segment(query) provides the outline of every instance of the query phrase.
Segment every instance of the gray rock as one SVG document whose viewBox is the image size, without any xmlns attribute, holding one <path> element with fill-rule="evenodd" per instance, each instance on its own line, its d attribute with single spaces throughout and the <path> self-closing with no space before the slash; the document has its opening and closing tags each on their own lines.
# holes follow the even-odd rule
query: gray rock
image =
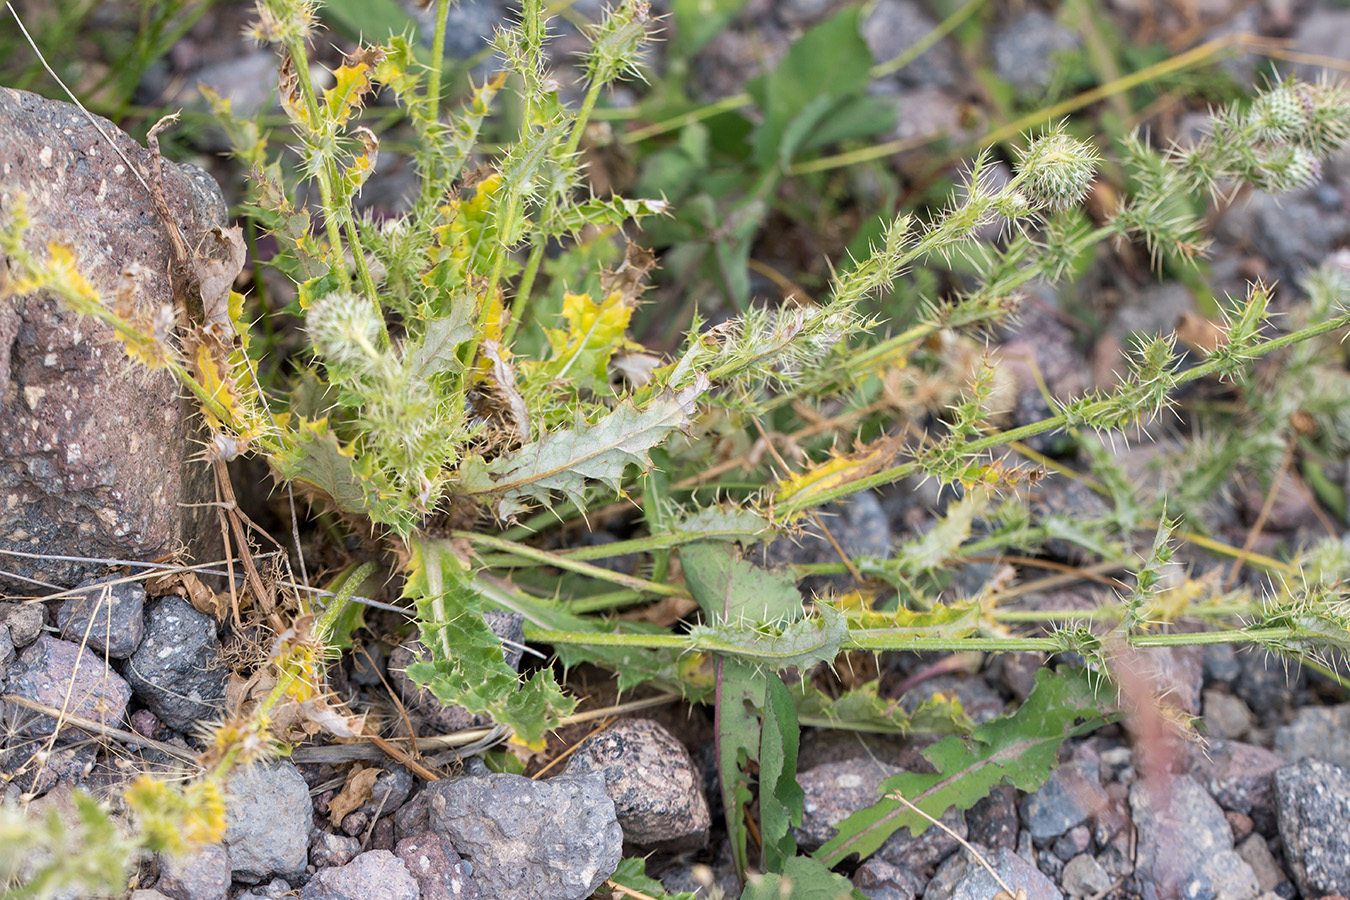
<svg viewBox="0 0 1350 900">
<path fill-rule="evenodd" d="M 12 749 L 0 751 L 0 780 L 9 788 L 34 797 L 43 795 L 57 784 L 80 785 L 87 779 L 97 762 L 98 748 L 91 743 L 81 742 L 68 746 L 56 746 L 48 752 L 45 748 L 45 741 L 19 740 Z"/>
<path fill-rule="evenodd" d="M 345 865 L 361 853 L 361 841 L 356 838 L 317 829 L 310 842 L 309 859 L 310 865 L 318 869 Z"/>
<path fill-rule="evenodd" d="M 231 776 L 227 789 L 227 828 L 224 841 L 229 850 L 231 866 L 236 879 L 255 883 L 270 875 L 295 873 L 304 869 L 307 859 L 308 837 L 313 825 L 313 807 L 306 782 L 294 765 L 287 761 L 267 764 L 257 764 L 237 771 Z"/>
<path fill-rule="evenodd" d="M 1051 848 L 1054 855 L 1065 862 L 1089 850 L 1091 846 L 1091 834 L 1087 825 L 1079 825 L 1070 829 L 1056 839 Z"/>
<path fill-rule="evenodd" d="M 474 878 L 484 896 L 501 900 L 531 900 L 542 896 L 561 900 L 583 900 L 614 872 L 622 856 L 622 831 L 601 775 L 559 776 L 544 783 L 506 773 L 439 781 L 428 786 L 432 830 L 448 838 L 455 850 L 472 863 Z"/>
<path fill-rule="evenodd" d="M 1296 691 L 1305 684 L 1305 676 L 1301 668 L 1289 665 L 1288 661 L 1280 655 L 1246 650 L 1236 654 L 1241 670 L 1233 686 L 1235 692 L 1257 716 L 1263 727 L 1277 727 L 1287 723 L 1286 715 L 1295 708 L 1294 697 Z"/>
<path fill-rule="evenodd" d="M 1003 713 L 1006 704 L 983 677 L 952 673 L 945 673 L 922 680 L 899 697 L 902 708 L 911 713 L 924 703 L 938 699 L 940 695 L 946 697 L 954 696 L 960 701 L 962 709 L 971 720 L 978 724 L 992 720 Z"/>
<path fill-rule="evenodd" d="M 955 854 L 939 869 L 924 891 L 923 900 L 991 900 L 1002 888 L 986 869 L 963 852 Z M 1025 890 L 1027 900 L 1062 900 L 1062 895 L 1053 882 L 1035 867 L 1013 851 L 1003 848 L 997 851 L 982 854 L 1001 879 L 1015 890 Z"/>
<path fill-rule="evenodd" d="M 1155 790 L 1152 783 L 1136 782 L 1131 788 L 1129 800 L 1138 834 L 1136 874 L 1143 885 L 1176 886 L 1184 897 L 1210 896 L 1219 900 L 1254 900 L 1258 893 L 1256 878 L 1250 867 L 1234 852 L 1231 828 L 1218 805 L 1195 779 L 1184 775 L 1171 778 Z"/>
<path fill-rule="evenodd" d="M 373 850 L 361 854 L 344 866 L 321 869 L 305 886 L 300 895 L 302 900 L 320 900 L 327 897 L 342 897 L 348 900 L 419 900 L 420 890 L 417 882 L 409 872 L 403 861 L 387 850 Z"/>
<path fill-rule="evenodd" d="M 357 810 L 366 815 L 367 820 L 390 815 L 404 805 L 414 784 L 414 778 L 411 772 L 402 766 L 391 765 L 377 777 L 371 788 L 371 797 Z"/>
<path fill-rule="evenodd" d="M 996 785 L 989 793 L 966 812 L 965 817 L 968 828 L 967 841 L 994 849 L 1002 848 L 1016 849 L 1019 821 L 1017 802 L 1018 790 L 1010 785 Z"/>
<path fill-rule="evenodd" d="M 42 632 L 44 616 L 44 608 L 42 604 L 34 603 L 0 603 L 0 622 L 6 626 L 15 649 L 20 650 L 32 644 Z"/>
<path fill-rule="evenodd" d="M 125 659 L 136 650 L 145 634 L 144 609 L 146 594 L 141 582 L 109 583 L 122 581 L 119 575 L 85 581 L 79 588 L 90 588 L 66 600 L 57 614 L 57 625 L 62 638 L 79 643 L 86 640 L 89 647 L 112 658 Z"/>
<path fill-rule="evenodd" d="M 862 26 L 862 34 L 878 64 L 884 64 L 898 56 L 931 33 L 936 24 L 916 0 L 879 0 Z M 950 42 L 944 39 L 896 72 L 894 76 L 898 83 L 907 87 L 935 86 L 948 89 L 958 87 L 958 64 Z"/>
<path fill-rule="evenodd" d="M 906 866 L 898 865 L 873 857 L 865 861 L 854 874 L 852 881 L 855 887 L 871 900 L 913 900 L 921 895 L 926 881 Z"/>
<path fill-rule="evenodd" d="M 429 794 L 423 789 L 404 803 L 393 815 L 396 839 L 400 840 L 425 832 L 429 827 Z"/>
<path fill-rule="evenodd" d="M 223 696 L 227 670 L 220 658 L 221 646 L 216 634 L 216 623 L 213 618 L 192 608 L 187 602 L 175 596 L 168 596 L 155 601 L 148 610 L 146 635 L 139 647 L 126 663 L 127 677 L 140 699 L 168 726 L 182 732 L 191 731 L 201 720 L 217 717 Z"/>
<path fill-rule="evenodd" d="M 210 844 L 181 857 L 160 855 L 160 877 L 155 889 L 175 900 L 226 900 L 231 883 L 231 871 L 228 851 L 220 844 Z"/>
<path fill-rule="evenodd" d="M 614 802 L 618 820 L 626 842 L 648 847 L 659 846 L 665 849 L 698 847 L 706 844 L 710 825 L 709 809 L 703 792 L 702 775 L 695 767 L 686 748 L 661 725 L 649 719 L 627 719 L 584 741 L 570 759 L 564 774 L 575 775 L 597 772 L 604 776 L 607 794 Z"/>
<path fill-rule="evenodd" d="M 7 625 L 0 624 L 0 691 L 4 688 L 6 676 L 10 666 L 16 658 L 16 650 Z"/>
<path fill-rule="evenodd" d="M 108 727 L 120 727 L 132 692 L 127 682 L 110 669 L 96 652 L 73 643 L 43 635 L 21 653 L 8 674 L 8 692 L 97 722 Z M 56 728 L 55 718 L 19 710 L 16 714 L 23 723 L 19 733 L 29 736 L 50 735 Z M 70 740 L 87 738 L 93 735 L 82 729 L 63 727 L 59 739 Z"/>
<path fill-rule="evenodd" d="M 1033 839 L 1039 843 L 1050 841 L 1072 828 L 1083 823 L 1097 811 L 1106 807 L 1109 799 L 1101 786 L 1095 761 L 1084 759 L 1075 759 L 1058 767 L 1038 790 L 1024 800 L 1021 809 L 1022 819 Z"/>
<path fill-rule="evenodd" d="M 1337 894 L 1350 896 L 1350 834 L 1345 824 L 1350 821 L 1350 770 L 1315 759 L 1304 759 L 1275 773 L 1279 831 L 1285 850 L 1285 861 L 1301 894 L 1306 898 Z"/>
<path fill-rule="evenodd" d="M 130 900 L 174 900 L 166 895 L 157 890 L 149 889 L 139 889 L 130 893 Z"/>
<path fill-rule="evenodd" d="M 892 554 L 891 535 L 886 514 L 877 498 L 868 491 L 851 495 L 836 503 L 826 504 L 820 508 L 821 520 L 842 549 L 852 558 L 864 557 L 885 558 Z M 838 562 L 838 553 L 817 523 L 810 521 L 799 535 L 778 537 L 752 552 L 756 564 L 771 568 L 787 564 Z M 853 585 L 849 576 L 811 576 L 801 581 L 798 586 L 808 595 L 832 587 L 845 590 Z"/>
<path fill-rule="evenodd" d="M 184 505 L 212 499 L 210 468 L 193 462 L 199 426 L 180 383 L 166 370 L 151 371 L 127 359 L 110 328 L 77 313 L 47 292 L 0 303 L 0 548 L 88 558 L 153 558 L 185 544 L 195 558 L 206 558 L 220 531 L 205 527 L 214 511 Z M 173 302 L 170 246 L 148 193 L 79 108 L 18 90 L 0 89 L 0 211 L 10 212 L 15 196 L 25 195 L 31 224 L 23 239 L 27 249 L 45 258 L 49 241 L 69 247 L 88 281 L 106 298 L 114 300 L 127 267 L 138 273 L 127 299 L 138 313 L 152 315 Z M 169 164 L 164 169 L 165 196 L 189 247 L 204 246 L 211 227 L 225 224 L 225 206 L 217 186 L 199 169 Z M 102 566 L 50 557 L 44 560 L 10 558 L 3 567 L 18 575 L 58 584 L 76 584 Z M 148 166 L 148 152 L 107 120 L 97 119 L 103 130 L 139 169 Z"/>
<path fill-rule="evenodd" d="M 1217 689 L 1209 689 L 1202 692 L 1203 720 L 1209 734 L 1215 737 L 1231 740 L 1240 740 L 1247 735 L 1255 724 L 1255 716 L 1243 700 L 1226 691 Z"/>
<path fill-rule="evenodd" d="M 1086 853 L 1074 857 L 1066 863 L 1061 874 L 1061 885 L 1065 893 L 1071 897 L 1090 897 L 1106 891 L 1112 884 L 1112 878 L 1094 857 Z"/>
<path fill-rule="evenodd" d="M 424 733 L 447 733 L 491 724 L 489 717 L 473 714 L 462 707 L 442 704 L 429 690 L 419 688 L 406 673 L 407 666 L 425 657 L 427 651 L 420 641 L 410 639 L 391 653 L 388 664 L 388 673 L 410 714 L 424 722 Z M 503 640 L 503 654 L 508 665 L 518 669 L 524 646 L 523 615 L 490 609 L 483 614 L 484 619 L 495 634 Z"/>
<path fill-rule="evenodd" d="M 472 875 L 472 866 L 461 858 L 445 838 L 433 832 L 425 831 L 400 840 L 394 851 L 420 886 L 422 900 L 478 900 L 480 893 Z"/>
<path fill-rule="evenodd" d="M 1293 763 L 1311 757 L 1345 768 L 1350 768 L 1350 703 L 1330 707 L 1306 706 L 1298 709 L 1293 722 L 1275 729 L 1273 751 L 1287 763 Z"/>
<path fill-rule="evenodd" d="M 1024 94 L 1040 91 L 1049 86 L 1055 69 L 1054 55 L 1078 49 L 1081 42 L 1076 33 L 1039 10 L 1031 10 L 997 31 L 991 39 L 990 50 L 996 74 Z"/>
</svg>

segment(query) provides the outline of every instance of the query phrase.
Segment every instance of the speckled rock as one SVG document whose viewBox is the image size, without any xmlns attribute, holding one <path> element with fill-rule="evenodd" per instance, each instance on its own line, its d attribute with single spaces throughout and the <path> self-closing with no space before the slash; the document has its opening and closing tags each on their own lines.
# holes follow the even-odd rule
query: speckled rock
<svg viewBox="0 0 1350 900">
<path fill-rule="evenodd" d="M 321 900 L 328 897 L 342 897 L 348 900 L 419 900 L 420 890 L 417 882 L 408 871 L 403 861 L 386 850 L 373 850 L 361 854 L 346 865 L 322 869 L 305 885 L 300 894 L 301 900 Z"/>
<path fill-rule="evenodd" d="M 227 785 L 227 828 L 224 841 L 229 851 L 232 870 L 237 880 L 255 883 L 270 875 L 295 873 L 304 869 L 307 859 L 308 839 L 313 823 L 313 808 L 307 784 L 293 764 L 283 761 L 269 764 L 257 764 L 235 772 Z"/>
<path fill-rule="evenodd" d="M 472 877 L 472 866 L 456 853 L 447 839 L 433 832 L 426 831 L 400 840 L 394 852 L 405 864 L 409 872 L 420 885 L 422 900 L 477 900 L 481 896 L 476 883 Z"/>
<path fill-rule="evenodd" d="M 1284 843 L 1286 864 L 1301 894 L 1305 897 L 1318 897 L 1331 894 L 1350 895 L 1350 833 L 1345 825 L 1350 819 L 1350 770 L 1315 759 L 1304 759 L 1277 772 L 1274 777 L 1278 806 L 1279 833 Z"/>
<path fill-rule="evenodd" d="M 701 773 L 696 770 L 686 748 L 661 725 L 649 719 L 625 719 L 583 742 L 568 762 L 565 774 L 576 775 L 598 772 L 604 777 L 608 796 L 614 801 L 617 817 L 627 843 L 670 849 L 703 846 L 707 841 L 710 824 L 709 810 L 703 790 Z"/>
<path fill-rule="evenodd" d="M 1096 812 L 1107 805 L 1107 796 L 1100 783 L 1096 761 L 1085 759 L 1075 759 L 1058 767 L 1037 791 L 1027 796 L 1021 807 L 1022 818 L 1033 839 L 1039 842 L 1048 842 L 1074 827 L 1083 823 Z"/>
<path fill-rule="evenodd" d="M 109 668 L 93 649 L 83 649 L 77 644 L 43 635 L 21 653 L 11 667 L 7 680 L 9 692 L 94 721 L 109 727 L 120 727 L 132 692 L 126 681 Z M 21 722 L 20 733 L 30 736 L 50 735 L 56 727 L 54 718 L 25 711 L 14 713 Z M 84 730 L 67 726 L 61 730 L 60 740 L 84 739 L 92 736 Z"/>
<path fill-rule="evenodd" d="M 1259 885 L 1251 868 L 1233 849 L 1232 831 L 1219 806 L 1195 779 L 1183 775 L 1170 778 L 1155 789 L 1149 782 L 1136 782 L 1130 790 L 1129 799 L 1138 836 L 1136 874 L 1147 899 L 1150 884 L 1156 897 L 1159 886 L 1175 885 L 1183 897 L 1207 896 L 1227 900 L 1256 900 Z"/>
<path fill-rule="evenodd" d="M 965 853 L 956 853 L 951 856 L 937 872 L 924 891 L 924 900 L 991 900 L 1002 888 L 984 867 L 975 862 Z M 1051 880 L 1015 852 L 1005 848 L 994 852 L 982 853 L 1004 882 L 1016 889 L 1025 891 L 1027 900 L 1062 900 L 1062 895 Z"/>
<path fill-rule="evenodd" d="M 152 603 L 146 615 L 146 636 L 125 665 L 127 678 L 138 696 L 164 723 L 178 731 L 189 732 L 202 720 L 219 716 L 227 672 L 221 658 L 221 645 L 216 634 L 216 622 L 212 617 L 197 611 L 178 596 L 166 596 Z"/>
<path fill-rule="evenodd" d="M 136 650 L 145 634 L 144 608 L 146 596 L 144 588 L 139 582 L 125 582 L 120 575 L 85 581 L 79 588 L 89 588 L 64 601 L 57 615 L 57 626 L 63 639 L 79 643 L 86 640 L 89 647 L 112 658 L 125 659 Z"/>
<path fill-rule="evenodd" d="M 852 878 L 853 885 L 870 900 L 911 900 L 922 895 L 926 880 L 905 866 L 893 864 L 872 856 L 859 867 Z"/>
<path fill-rule="evenodd" d="M 7 627 L 13 644 L 16 649 L 22 649 L 35 642 L 42 632 L 44 617 L 44 605 L 36 603 L 12 603 L 0 602 L 0 622 Z"/>
<path fill-rule="evenodd" d="M 1310 757 L 1345 768 L 1350 768 L 1350 702 L 1331 707 L 1307 706 L 1298 709 L 1293 722 L 1275 729 L 1273 751 L 1289 764 Z"/>
<path fill-rule="evenodd" d="M 1273 774 L 1285 764 L 1279 756 L 1260 746 L 1231 741 L 1216 740 L 1203 747 L 1192 745 L 1187 750 L 1187 770 L 1223 808 L 1250 815 L 1260 829 L 1267 830 L 1274 820 Z"/>
<path fill-rule="evenodd" d="M 1096 859 L 1087 853 L 1074 857 L 1066 862 L 1060 877 L 1061 885 L 1065 893 L 1071 897 L 1092 897 L 1109 889 L 1113 883 L 1111 877 Z"/>
<path fill-rule="evenodd" d="M 361 851 L 361 841 L 356 838 L 317 829 L 310 840 L 309 863 L 318 869 L 344 865 L 356 857 Z"/>
<path fill-rule="evenodd" d="M 203 526 L 215 512 L 182 504 L 211 500 L 210 468 L 193 461 L 197 428 L 179 382 L 166 370 L 151 371 L 129 361 L 107 327 L 77 314 L 49 294 L 41 293 L 0 303 L 0 547 L 65 556 L 144 559 L 186 544 L 198 555 L 218 531 Z M 7 218 L 19 194 L 25 196 L 31 225 L 23 239 L 29 250 L 45 257 L 50 241 L 70 248 L 83 275 L 106 297 L 114 299 L 120 282 L 129 285 L 128 299 L 138 310 L 153 313 L 174 300 L 168 276 L 172 251 L 148 193 L 83 113 L 75 106 L 7 88 L 0 93 L 0 218 Z M 200 245 L 211 227 L 225 224 L 225 206 L 217 186 L 199 169 L 169 164 L 163 171 L 167 201 L 190 247 Z M 102 567 L 72 560 L 10 558 L 3 568 L 19 575 L 65 585 L 75 584 Z M 149 153 L 107 120 L 97 121 L 132 164 L 145 169 Z M 138 274 L 123 282 L 127 268 Z"/>
<path fill-rule="evenodd" d="M 183 857 L 160 855 L 160 878 L 156 885 L 157 890 L 175 900 L 226 900 L 231 882 L 231 872 L 228 852 L 220 844 L 211 844 Z"/>
<path fill-rule="evenodd" d="M 604 778 L 598 774 L 558 777 L 542 782 L 505 773 L 445 780 L 428 785 L 432 830 L 447 838 L 456 851 L 473 865 L 473 876 L 483 896 L 497 900 L 532 900 L 546 896 L 555 900 L 584 900 L 615 871 L 622 856 L 622 831 L 617 820 L 613 801 L 606 795 Z"/>
<path fill-rule="evenodd" d="M 1021 15 L 993 35 L 990 42 L 990 52 L 997 76 L 1011 83 L 1020 92 L 1029 93 L 1043 89 L 1050 84 L 1055 68 L 1054 55 L 1077 49 L 1081 42 L 1077 34 L 1041 11 L 1033 9 Z"/>
</svg>

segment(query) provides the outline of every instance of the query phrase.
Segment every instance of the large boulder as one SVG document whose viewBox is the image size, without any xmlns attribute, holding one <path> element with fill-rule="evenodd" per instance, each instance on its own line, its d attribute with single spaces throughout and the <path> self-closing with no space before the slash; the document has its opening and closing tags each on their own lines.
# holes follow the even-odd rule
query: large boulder
<svg viewBox="0 0 1350 900">
<path fill-rule="evenodd" d="M 5 266 L 0 261 L 0 548 L 63 556 L 150 559 L 184 545 L 199 552 L 217 529 L 202 527 L 212 510 L 182 505 L 212 499 L 209 468 L 191 461 L 197 425 L 181 386 L 166 370 L 151 371 L 129 360 L 109 329 L 90 317 L 78 317 L 64 302 L 47 293 L 5 298 Z M 81 109 L 20 91 L 0 87 L 0 227 L 8 227 L 17 204 L 25 202 L 30 225 L 22 242 L 31 253 L 45 257 L 52 242 L 71 250 L 80 272 L 110 302 L 122 287 L 126 301 L 139 310 L 173 309 L 170 243 L 148 192 Z M 169 164 L 164 171 L 164 194 L 189 248 L 208 246 L 212 227 L 225 224 L 225 206 L 217 185 L 200 169 Z M 24 577 L 70 586 L 96 573 L 96 565 L 70 560 L 9 558 L 3 568 Z M 97 119 L 103 131 L 148 182 L 150 153 L 106 120 Z"/>
</svg>

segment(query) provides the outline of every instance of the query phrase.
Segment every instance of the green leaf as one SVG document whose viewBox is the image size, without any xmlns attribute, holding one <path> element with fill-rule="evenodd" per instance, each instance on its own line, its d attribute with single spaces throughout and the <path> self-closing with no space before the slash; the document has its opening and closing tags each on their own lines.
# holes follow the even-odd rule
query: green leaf
<svg viewBox="0 0 1350 900">
<path fill-rule="evenodd" d="M 512 727 L 524 742 L 536 743 L 575 707 L 575 701 L 565 696 L 555 682 L 551 668 L 538 671 L 523 685 L 516 671 L 505 663 L 500 640 L 482 619 L 482 599 L 476 590 L 469 565 L 444 541 L 413 539 L 408 543 L 411 554 L 403 596 L 416 604 L 422 639 L 431 659 L 407 666 L 407 673 L 417 684 L 430 690 L 443 703 L 460 705 L 472 712 L 489 714 L 498 723 Z"/>
<path fill-rule="evenodd" d="M 645 874 L 645 860 L 640 858 L 627 858 L 620 861 L 619 866 L 608 880 L 658 900 L 695 900 L 695 892 L 683 892 L 676 894 L 668 894 L 660 881 Z"/>
<path fill-rule="evenodd" d="M 722 797 L 728 831 L 732 844 L 732 855 L 739 875 L 743 878 L 748 866 L 746 814 L 748 806 L 752 799 L 750 766 L 759 759 L 761 723 L 755 706 L 763 696 L 767 679 L 764 669 L 737 659 L 718 656 L 716 663 L 716 687 L 715 718 L 716 748 Z"/>
<path fill-rule="evenodd" d="M 817 727 L 892 734 L 930 733 L 941 734 L 968 734 L 974 726 L 957 699 L 941 700 L 935 698 L 920 705 L 912 714 L 906 711 L 899 700 L 880 696 L 877 682 L 871 682 L 837 696 L 826 694 L 808 680 L 792 686 L 799 722 Z"/>
<path fill-rule="evenodd" d="M 865 90 L 870 80 L 871 52 L 860 33 L 861 5 L 848 7 L 803 35 L 789 50 L 771 73 L 753 81 L 747 86 L 765 118 L 753 137 L 754 157 L 761 169 L 791 156 L 791 148 L 784 149 L 789 130 L 800 115 L 804 120 L 793 129 L 793 141 L 804 140 L 812 124 L 821 121 L 833 105 Z"/>
<path fill-rule="evenodd" d="M 293 435 L 293 444 L 272 457 L 279 474 L 288 479 L 306 482 L 324 492 L 341 511 L 355 515 L 371 515 L 366 503 L 366 493 L 362 478 L 356 469 L 354 452 L 342 446 L 329 428 L 326 419 L 312 422 L 304 421 Z"/>
<path fill-rule="evenodd" d="M 786 861 L 796 854 L 796 844 L 791 828 L 801 825 L 805 794 L 796 780 L 796 773 L 799 739 L 799 728 L 792 694 L 778 677 L 767 677 L 760 754 L 760 799 L 763 869 L 769 872 L 781 872 Z"/>
<path fill-rule="evenodd" d="M 427 320 L 419 341 L 404 346 L 403 355 L 404 368 L 408 375 L 418 380 L 428 380 L 444 371 L 459 371 L 463 366 L 457 354 L 458 348 L 464 343 L 474 337 L 474 326 L 469 320 L 470 305 L 466 303 L 454 305 L 455 313 L 450 316 Z"/>
<path fill-rule="evenodd" d="M 848 900 L 853 897 L 866 900 L 865 896 L 854 890 L 852 884 L 844 877 L 832 872 L 828 868 L 812 858 L 799 856 L 788 859 L 781 874 L 769 874 L 752 878 L 741 896 L 741 900 Z"/>
<path fill-rule="evenodd" d="M 703 508 L 689 515 L 676 525 L 673 530 L 676 534 L 702 536 L 708 540 L 735 541 L 744 544 L 763 539 L 772 532 L 773 526 L 770 520 L 755 511 L 737 506 Z"/>
<path fill-rule="evenodd" d="M 802 601 L 793 574 L 786 570 L 765 570 L 742 558 L 733 545 L 721 543 L 701 542 L 682 547 L 680 554 L 687 585 L 693 598 L 700 604 L 712 622 L 727 623 L 749 621 L 765 623 L 796 621 L 803 615 Z"/>
<path fill-rule="evenodd" d="M 418 23 L 416 19 L 409 16 L 396 0 L 343 0 L 343 2 L 327 3 L 321 7 L 324 17 L 331 20 L 338 30 L 348 38 L 354 40 L 360 39 L 372 44 L 382 43 L 393 34 L 411 31 L 415 33 Z"/>
<path fill-rule="evenodd" d="M 864 94 L 844 101 L 833 109 L 801 142 L 796 152 L 800 154 L 845 141 L 873 137 L 890 131 L 896 126 L 898 111 L 896 99 L 888 96 Z"/>
<path fill-rule="evenodd" d="M 775 671 L 794 667 L 803 670 L 822 662 L 830 662 L 838 655 L 842 643 L 848 636 L 847 619 L 839 610 L 823 605 L 818 607 L 817 615 L 781 625 L 745 621 L 694 626 L 688 631 L 696 647 L 708 647 L 723 655 L 733 656 L 768 667 Z"/>
<path fill-rule="evenodd" d="M 707 378 L 699 375 L 694 384 L 677 393 L 663 392 L 640 411 L 626 401 L 593 425 L 551 433 L 513 453 L 487 463 L 475 454 L 466 458 L 460 474 L 460 489 L 468 495 L 497 497 L 497 514 L 505 520 L 526 509 L 528 499 L 548 504 L 554 490 L 566 495 L 581 508 L 585 508 L 583 493 L 588 484 L 599 481 L 617 493 L 624 473 L 629 465 L 648 467 L 647 451 L 664 441 L 674 430 L 684 428 L 697 408 L 697 401 L 710 385 Z"/>
<path fill-rule="evenodd" d="M 1088 732 L 1111 718 L 1108 702 L 1096 694 L 1083 670 L 1041 670 L 1037 672 L 1036 686 L 1021 708 L 1012 714 L 978 726 L 968 738 L 949 736 L 923 752 L 937 770 L 936 774 L 900 773 L 884 781 L 878 791 L 884 796 L 896 791 L 936 820 L 950 808 L 969 809 L 997 784 L 1008 783 L 1028 792 L 1043 783 L 1055 766 L 1059 747 L 1066 738 Z M 854 854 L 865 860 L 901 827 L 909 827 L 916 837 L 929 827 L 928 821 L 896 800 L 886 799 L 853 814 L 838 825 L 839 833 L 812 855 L 831 868 Z"/>
</svg>

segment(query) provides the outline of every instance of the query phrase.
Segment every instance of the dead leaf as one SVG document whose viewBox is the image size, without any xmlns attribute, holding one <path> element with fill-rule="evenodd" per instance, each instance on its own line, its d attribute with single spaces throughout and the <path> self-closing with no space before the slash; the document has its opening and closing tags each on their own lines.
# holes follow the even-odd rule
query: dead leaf
<svg viewBox="0 0 1350 900">
<path fill-rule="evenodd" d="M 530 435 L 530 417 L 528 407 L 515 385 L 516 373 L 514 368 L 504 359 L 497 341 L 486 340 L 481 344 L 481 352 L 492 364 L 492 371 L 494 392 L 503 403 L 509 412 L 515 435 L 522 445 L 528 443 Z"/>
<path fill-rule="evenodd" d="M 186 592 L 189 603 L 198 611 L 218 619 L 224 619 L 224 606 L 221 602 L 221 598 L 203 584 L 199 578 L 192 572 L 187 572 L 182 574 L 182 586 Z"/>
<path fill-rule="evenodd" d="M 229 313 L 229 298 L 235 279 L 242 270 L 247 255 L 241 227 L 236 226 L 226 229 L 214 225 L 207 233 L 209 246 L 193 256 L 193 276 L 197 282 L 203 306 L 204 329 L 222 341 L 228 341 L 232 335 L 232 324 Z"/>
<path fill-rule="evenodd" d="M 360 807 L 371 798 L 373 788 L 377 777 L 385 771 L 379 768 L 367 767 L 350 771 L 342 789 L 329 803 L 329 821 L 336 828 L 346 816 Z"/>
</svg>

